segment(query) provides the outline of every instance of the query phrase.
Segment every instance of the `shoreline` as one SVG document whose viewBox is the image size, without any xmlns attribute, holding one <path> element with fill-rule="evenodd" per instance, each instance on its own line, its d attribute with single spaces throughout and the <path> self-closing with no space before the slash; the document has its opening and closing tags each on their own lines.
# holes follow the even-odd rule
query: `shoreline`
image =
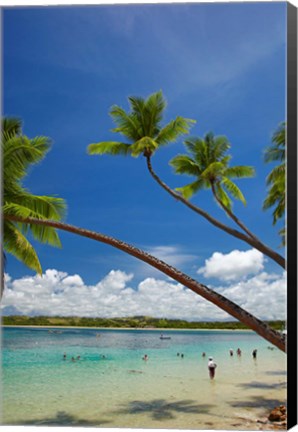
<svg viewBox="0 0 298 432">
<path fill-rule="evenodd" d="M 179 331 L 185 331 L 189 332 L 200 331 L 205 331 L 228 332 L 247 332 L 256 333 L 252 330 L 248 329 L 218 329 L 214 328 L 210 329 L 202 328 L 191 329 L 173 328 L 144 328 L 122 327 L 96 327 L 90 326 L 86 327 L 82 326 L 56 326 L 52 325 L 52 326 L 47 325 L 43 326 L 37 325 L 14 325 L 11 324 L 7 325 L 1 325 L 2 328 L 34 328 L 57 329 L 84 329 L 107 330 L 117 330 L 124 331 L 128 330 L 137 331 L 154 331 L 158 332 Z"/>
</svg>

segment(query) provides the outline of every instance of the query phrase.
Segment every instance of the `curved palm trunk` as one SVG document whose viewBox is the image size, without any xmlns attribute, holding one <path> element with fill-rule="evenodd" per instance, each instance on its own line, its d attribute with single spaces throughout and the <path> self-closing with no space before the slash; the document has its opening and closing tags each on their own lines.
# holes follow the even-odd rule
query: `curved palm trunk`
<svg viewBox="0 0 298 432">
<path fill-rule="evenodd" d="M 266 324 L 243 309 L 239 306 L 220 294 L 213 291 L 206 286 L 191 278 L 184 273 L 151 255 L 135 247 L 124 242 L 100 233 L 80 228 L 64 223 L 47 220 L 42 220 L 30 218 L 24 218 L 12 216 L 4 216 L 9 220 L 28 224 L 32 224 L 48 226 L 65 231 L 69 232 L 101 242 L 110 245 L 127 253 L 149 264 L 177 281 L 220 308 L 238 320 L 246 325 L 278 348 L 285 352 L 286 348 L 285 339 L 280 333 L 272 329 Z"/>
<path fill-rule="evenodd" d="M 157 176 L 152 167 L 151 160 L 150 156 L 145 155 L 147 162 L 147 166 L 150 173 L 160 186 L 168 192 L 172 196 L 176 199 L 184 204 L 192 210 L 199 214 L 209 221 L 210 223 L 224 231 L 229 234 L 245 242 L 266 255 L 272 259 L 283 268 L 286 269 L 286 262 L 284 258 L 279 254 L 267 246 L 262 243 L 256 236 L 252 237 L 230 227 L 224 224 L 213 217 L 208 213 L 200 208 L 194 205 L 190 202 L 174 191 L 168 186 Z"/>
</svg>

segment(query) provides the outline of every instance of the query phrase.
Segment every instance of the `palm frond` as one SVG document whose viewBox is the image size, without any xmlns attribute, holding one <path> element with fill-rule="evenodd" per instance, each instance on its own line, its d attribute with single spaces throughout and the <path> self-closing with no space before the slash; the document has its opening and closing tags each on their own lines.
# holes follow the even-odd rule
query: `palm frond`
<svg viewBox="0 0 298 432">
<path fill-rule="evenodd" d="M 176 119 L 171 121 L 165 126 L 161 129 L 156 137 L 156 142 L 160 145 L 164 145 L 170 142 L 176 141 L 180 136 L 188 133 L 191 125 L 195 123 L 195 120 L 184 118 L 180 116 L 177 116 Z"/>
<path fill-rule="evenodd" d="M 196 193 L 200 190 L 208 187 L 208 185 L 203 179 L 199 179 L 189 184 L 182 187 L 176 188 L 174 189 L 184 197 L 182 198 L 189 199 Z"/>
<path fill-rule="evenodd" d="M 218 136 L 213 140 L 214 144 L 212 150 L 212 158 L 216 160 L 221 159 L 223 158 L 225 153 L 229 150 L 231 146 L 226 136 Z"/>
<path fill-rule="evenodd" d="M 21 126 L 21 121 L 17 119 L 4 119 L 2 125 L 3 182 L 3 200 L 2 213 L 7 216 L 20 216 L 24 220 L 22 223 L 4 222 L 4 245 L 5 251 L 12 254 L 26 265 L 39 273 L 42 272 L 39 260 L 33 247 L 26 237 L 29 230 L 35 239 L 43 243 L 47 243 L 56 246 L 62 246 L 55 228 L 34 225 L 25 222 L 26 218 L 31 217 L 46 220 L 60 220 L 64 217 L 66 210 L 66 205 L 64 200 L 60 198 L 51 196 L 37 196 L 32 194 L 23 187 L 22 182 L 23 177 L 27 174 L 30 165 L 38 163 L 44 158 L 50 147 L 50 139 L 41 135 L 29 140 L 28 136 L 22 135 Z"/>
<path fill-rule="evenodd" d="M 131 154 L 133 157 L 137 157 L 141 154 L 147 153 L 151 154 L 155 153 L 154 152 L 158 147 L 158 145 L 155 140 L 147 136 L 145 136 L 131 145 Z"/>
<path fill-rule="evenodd" d="M 4 221 L 3 232 L 3 241 L 5 250 L 9 253 L 13 255 L 31 269 L 35 271 L 39 274 L 42 274 L 42 269 L 37 255 L 33 247 L 23 234 L 19 230 L 13 223 L 8 221 Z"/>
<path fill-rule="evenodd" d="M 145 102 L 144 113 L 145 127 L 147 135 L 151 137 L 155 136 L 159 128 L 159 124 L 162 120 L 163 114 L 167 104 L 165 98 L 164 98 L 161 90 L 157 92 L 152 94 L 147 98 Z"/>
<path fill-rule="evenodd" d="M 281 243 L 280 247 L 282 247 L 286 246 L 286 231 L 285 227 L 284 227 L 280 229 L 278 233 L 281 237 Z"/>
<path fill-rule="evenodd" d="M 270 146 L 272 147 L 267 147 L 267 149 L 265 149 L 264 161 L 267 163 L 278 161 L 284 161 L 285 159 L 285 148 L 280 148 L 276 146 Z"/>
<path fill-rule="evenodd" d="M 223 177 L 221 181 L 222 184 L 225 188 L 233 197 L 234 198 L 241 201 L 244 205 L 246 205 L 246 201 L 244 196 L 238 186 L 228 178 L 227 177 Z"/>
<path fill-rule="evenodd" d="M 200 169 L 200 171 L 204 170 L 205 167 L 207 163 L 207 157 L 206 144 L 204 140 L 198 137 L 190 137 L 186 139 L 185 138 L 184 144 L 194 160 L 196 162 Z"/>
<path fill-rule="evenodd" d="M 127 114 L 125 110 L 115 104 L 110 110 L 110 114 L 117 127 L 112 129 L 112 131 L 120 133 L 129 139 L 133 141 L 140 138 L 142 135 L 142 126 L 139 121 L 137 117 L 134 113 Z"/>
<path fill-rule="evenodd" d="M 23 219 L 32 218 L 47 220 L 60 220 L 64 217 L 66 209 L 66 205 L 63 199 L 54 197 L 42 196 L 37 196 L 24 192 L 16 196 L 10 196 L 8 202 L 6 196 L 4 197 L 3 214 L 22 217 Z M 47 243 L 53 246 L 61 247 L 61 243 L 56 230 L 50 227 L 27 224 L 24 222 L 21 226 L 20 230 L 25 234 L 26 234 L 29 228 L 35 239 L 43 243 Z"/>
<path fill-rule="evenodd" d="M 175 173 L 180 174 L 184 174 L 192 176 L 200 176 L 200 170 L 198 166 L 194 160 L 189 156 L 180 154 L 170 160 L 169 164 L 174 168 Z"/>
<path fill-rule="evenodd" d="M 224 175 L 229 178 L 250 178 L 255 176 L 255 170 L 253 167 L 249 166 L 241 166 L 243 165 L 239 166 L 227 167 L 224 171 Z"/>
<path fill-rule="evenodd" d="M 285 147 L 286 137 L 286 122 L 282 122 L 274 133 L 271 141 L 279 146 Z"/>
<path fill-rule="evenodd" d="M 217 197 L 224 206 L 230 210 L 231 210 L 232 206 L 232 202 L 228 195 L 221 186 L 218 182 L 215 186 L 215 192 Z M 218 205 L 218 202 L 217 203 Z"/>
<path fill-rule="evenodd" d="M 22 129 L 22 123 L 21 119 L 13 117 L 6 117 L 2 119 L 2 129 L 1 127 L 2 133 L 2 141 L 8 140 L 9 139 L 14 136 L 16 136 L 20 134 Z"/>
<path fill-rule="evenodd" d="M 285 192 L 285 180 L 286 176 L 285 169 L 285 164 L 281 164 L 273 168 L 269 174 L 266 179 L 266 184 L 268 185 L 276 183 L 280 184 L 283 188 L 283 192 Z"/>
<path fill-rule="evenodd" d="M 93 155 L 104 155 L 104 154 L 116 156 L 114 155 L 121 155 L 125 156 L 131 153 L 131 144 L 119 142 L 109 141 L 105 142 L 93 143 L 88 146 L 87 149 L 88 154 Z"/>
<path fill-rule="evenodd" d="M 210 163 L 206 168 L 201 174 L 201 177 L 205 179 L 214 180 L 222 176 L 222 175 L 224 171 L 225 167 L 220 161 L 217 161 Z"/>
<path fill-rule="evenodd" d="M 45 156 L 50 146 L 50 140 L 46 137 L 38 137 L 32 140 L 31 140 L 25 136 L 16 136 L 9 139 L 9 140 L 2 143 L 3 164 L 4 176 L 7 174 L 17 179 L 19 179 L 25 176 L 29 165 L 39 163 Z"/>
<path fill-rule="evenodd" d="M 10 194 L 8 197 L 4 194 L 4 202 L 3 211 L 8 210 L 10 207 L 15 205 L 20 207 L 20 211 L 26 212 L 26 214 L 19 214 L 19 216 L 24 217 L 29 217 L 41 219 L 49 219 L 53 220 L 58 221 L 62 220 L 65 216 L 66 212 L 66 205 L 65 201 L 61 198 L 52 196 L 42 196 L 34 195 L 29 193 L 23 189 L 21 189 L 17 195 Z"/>
<path fill-rule="evenodd" d="M 147 133 L 145 125 L 145 102 L 144 98 L 132 96 L 128 97 L 132 112 L 136 118 L 140 127 L 141 135 L 140 137 L 144 135 L 147 135 Z"/>
</svg>

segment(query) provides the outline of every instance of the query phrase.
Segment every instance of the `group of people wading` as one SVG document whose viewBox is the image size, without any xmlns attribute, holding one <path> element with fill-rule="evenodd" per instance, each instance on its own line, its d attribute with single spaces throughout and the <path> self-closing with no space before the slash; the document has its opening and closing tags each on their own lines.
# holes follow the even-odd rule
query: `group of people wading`
<svg viewBox="0 0 298 432">
<path fill-rule="evenodd" d="M 218 365 L 214 362 L 213 357 L 209 357 L 208 362 L 208 367 L 210 379 L 213 379 L 215 376 L 215 371 L 217 366 Z M 257 349 L 255 349 L 252 351 L 252 355 L 253 359 L 256 359 L 257 355 Z M 240 348 L 238 348 L 236 352 L 238 357 L 242 357 L 241 356 L 242 353 Z M 234 354 L 233 349 L 231 349 L 229 351 L 231 357 Z M 204 357 L 207 355 L 203 352 L 202 355 Z"/>
</svg>

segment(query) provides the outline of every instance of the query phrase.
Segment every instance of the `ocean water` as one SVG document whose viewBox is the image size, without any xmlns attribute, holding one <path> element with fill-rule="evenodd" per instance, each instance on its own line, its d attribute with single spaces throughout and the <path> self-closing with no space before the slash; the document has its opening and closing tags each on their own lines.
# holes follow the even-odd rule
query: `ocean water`
<svg viewBox="0 0 298 432">
<path fill-rule="evenodd" d="M 267 414 L 269 409 L 286 401 L 286 355 L 254 333 L 238 331 L 164 331 L 163 335 L 172 337 L 161 341 L 159 332 L 153 330 L 59 329 L 62 333 L 53 333 L 45 328 L 13 328 L 5 327 L 2 332 L 2 425 L 43 425 L 146 428 L 214 429 L 257 430 L 265 427 L 255 421 Z M 217 364 L 215 380 L 210 380 L 207 366 L 208 356 L 212 356 Z M 252 359 L 252 351 L 255 347 L 258 351 L 257 360 Z M 241 358 L 235 354 L 238 346 L 242 351 Z M 149 356 L 148 361 L 141 360 L 145 353 Z M 234 356 L 230 357 L 229 348 L 234 349 Z M 81 358 L 73 363 L 72 356 Z M 202 358 L 202 352 L 206 352 L 206 357 Z"/>
</svg>

